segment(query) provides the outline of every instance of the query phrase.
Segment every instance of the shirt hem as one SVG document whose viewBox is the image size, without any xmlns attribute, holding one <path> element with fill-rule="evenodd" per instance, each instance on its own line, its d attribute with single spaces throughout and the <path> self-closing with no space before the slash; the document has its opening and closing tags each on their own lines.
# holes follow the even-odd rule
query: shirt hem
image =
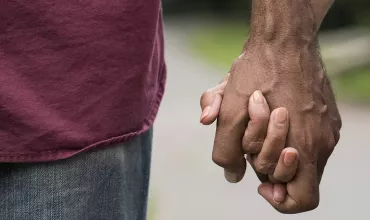
<svg viewBox="0 0 370 220">
<path fill-rule="evenodd" d="M 152 126 L 159 110 L 160 104 L 164 95 L 166 78 L 165 68 L 162 77 L 161 81 L 159 84 L 159 89 L 156 96 L 153 101 L 150 105 L 150 111 L 148 115 L 143 122 L 140 130 L 103 140 L 87 146 L 79 150 L 67 150 L 63 149 L 57 150 L 34 153 L 0 153 L 0 163 L 23 163 L 46 162 L 50 162 L 60 160 L 67 159 L 81 153 L 94 149 L 99 149 L 122 143 L 132 138 L 142 134 L 148 131 Z"/>
</svg>

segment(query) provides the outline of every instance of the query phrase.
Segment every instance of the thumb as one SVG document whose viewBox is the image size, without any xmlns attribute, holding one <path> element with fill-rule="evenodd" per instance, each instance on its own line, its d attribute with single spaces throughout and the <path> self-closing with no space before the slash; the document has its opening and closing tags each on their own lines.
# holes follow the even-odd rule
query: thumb
<svg viewBox="0 0 370 220">
<path fill-rule="evenodd" d="M 313 210 L 318 206 L 320 198 L 319 193 L 319 187 L 316 175 L 317 175 L 315 169 L 309 166 L 302 164 L 300 159 L 299 163 L 300 162 L 296 176 L 291 182 L 287 183 L 286 188 L 287 193 L 286 197 L 284 201 L 280 203 L 275 202 L 273 193 L 274 189 L 274 185 L 271 183 L 263 183 L 259 186 L 258 191 L 261 196 L 268 202 L 278 211 L 282 213 L 289 214 L 294 214 Z"/>
<path fill-rule="evenodd" d="M 224 92 L 229 76 L 229 74 L 227 74 L 224 79 L 220 82 L 220 84 L 208 90 L 202 94 L 200 101 L 202 112 L 201 116 L 200 121 L 203 125 L 209 125 L 213 123 L 217 118 L 219 114 L 220 108 L 221 105 Z"/>
</svg>

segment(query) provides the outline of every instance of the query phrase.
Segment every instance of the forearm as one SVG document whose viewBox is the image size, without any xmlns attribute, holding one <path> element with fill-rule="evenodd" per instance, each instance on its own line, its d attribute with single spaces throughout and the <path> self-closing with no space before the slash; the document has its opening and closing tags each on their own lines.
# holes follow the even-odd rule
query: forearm
<svg viewBox="0 0 370 220">
<path fill-rule="evenodd" d="M 295 39 L 300 38 L 304 40 L 314 40 L 322 22 L 332 4 L 335 0 L 281 0 L 277 1 L 271 0 L 252 0 L 251 36 L 259 38 L 259 40 L 272 41 L 286 40 L 290 41 L 295 38 Z"/>
<path fill-rule="evenodd" d="M 252 7 L 251 28 L 250 39 L 256 44 L 266 43 L 274 45 L 277 47 L 283 46 L 284 47 L 292 47 L 313 42 L 316 38 L 317 26 L 310 0 L 252 0 Z"/>
<path fill-rule="evenodd" d="M 296 86 L 294 91 L 306 90 L 310 90 L 314 80 L 320 81 L 324 76 L 324 72 L 321 66 L 320 59 L 317 48 L 318 46 L 317 36 L 318 22 L 318 16 L 315 16 L 310 0 L 253 0 L 252 11 L 251 33 L 245 47 L 246 51 L 252 51 L 254 55 L 259 57 L 260 61 L 269 66 L 271 77 L 268 81 L 273 82 L 275 78 L 284 77 L 284 83 L 295 82 Z M 269 91 L 269 87 L 273 87 L 272 83 L 267 83 L 266 88 L 262 88 L 262 91 Z M 320 82 L 314 82 L 319 84 Z M 310 92 L 305 93 L 310 94 Z"/>
</svg>

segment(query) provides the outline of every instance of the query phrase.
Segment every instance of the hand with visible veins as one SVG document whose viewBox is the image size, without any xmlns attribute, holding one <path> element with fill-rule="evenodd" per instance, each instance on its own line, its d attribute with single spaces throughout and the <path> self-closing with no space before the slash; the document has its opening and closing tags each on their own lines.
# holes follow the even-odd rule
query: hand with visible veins
<svg viewBox="0 0 370 220">
<path fill-rule="evenodd" d="M 203 120 L 213 114 L 215 106 L 220 105 L 213 155 L 214 162 L 224 168 L 226 179 L 231 182 L 238 182 L 243 178 L 246 167 L 244 154 L 248 154 L 249 161 L 263 182 L 260 186 L 258 191 L 277 211 L 284 213 L 297 213 L 311 210 L 317 207 L 319 203 L 319 186 L 326 163 L 339 140 L 341 125 L 341 120 L 330 83 L 326 75 L 319 52 L 317 40 L 317 31 L 327 11 L 333 0 L 282 0 L 278 1 L 266 0 L 252 0 L 252 6 L 251 33 L 245 45 L 243 55 L 236 60 L 231 68 L 230 75 L 224 86 L 224 92 L 222 96 L 216 96 L 215 101 L 203 108 Z M 261 91 L 273 113 L 273 119 L 277 120 L 285 118 L 289 119 L 289 128 L 286 139 L 281 139 L 275 135 L 269 138 L 270 127 L 256 126 L 248 104 L 252 95 L 257 90 Z M 280 155 L 276 153 L 283 151 L 284 145 L 274 143 L 285 143 L 285 147 L 296 149 L 299 154 L 298 167 L 295 177 L 284 186 L 287 192 L 286 199 L 279 204 L 274 201 L 274 185 L 280 177 L 275 173 L 280 160 Z M 288 118 L 281 109 L 282 105 L 290 113 Z"/>
<path fill-rule="evenodd" d="M 287 192 L 284 184 L 292 180 L 296 173 L 298 165 L 298 153 L 296 149 L 292 148 L 285 148 L 285 141 L 289 128 L 288 111 L 284 108 L 275 109 L 270 116 L 270 110 L 266 100 L 260 91 L 255 91 L 249 100 L 248 107 L 250 118 L 249 126 L 247 128 L 244 135 L 248 138 L 254 139 L 262 130 L 267 131 L 267 136 L 263 138 L 265 142 L 255 146 L 254 154 L 274 154 L 279 158 L 276 166 L 274 170 L 274 175 L 270 177 L 270 181 L 274 182 L 273 191 L 273 198 L 274 202 L 279 203 L 283 202 L 286 198 Z M 202 110 L 201 123 L 205 125 L 209 125 L 213 123 L 218 116 L 224 91 L 227 81 L 229 75 L 227 75 L 220 84 L 206 91 L 201 98 L 201 106 Z M 268 181 L 268 176 L 259 175 L 260 180 Z M 249 162 L 252 163 L 252 162 L 249 158 Z"/>
</svg>

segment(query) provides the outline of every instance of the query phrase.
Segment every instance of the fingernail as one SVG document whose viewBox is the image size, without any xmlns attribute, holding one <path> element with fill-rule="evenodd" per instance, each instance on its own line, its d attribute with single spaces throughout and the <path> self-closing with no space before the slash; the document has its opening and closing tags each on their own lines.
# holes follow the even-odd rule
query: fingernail
<svg viewBox="0 0 370 220">
<path fill-rule="evenodd" d="M 224 175 L 227 181 L 231 183 L 236 183 L 240 181 L 239 176 L 235 173 L 230 172 L 225 170 L 224 173 Z"/>
<path fill-rule="evenodd" d="M 208 106 L 203 110 L 201 117 L 201 121 L 206 117 L 209 115 L 211 108 L 212 107 Z"/>
<path fill-rule="evenodd" d="M 285 122 L 287 118 L 287 113 L 285 109 L 283 109 L 279 108 L 281 109 L 277 109 L 274 117 L 275 122 L 279 124 L 285 123 Z"/>
<path fill-rule="evenodd" d="M 262 94 L 260 90 L 259 92 L 258 90 L 254 92 L 253 95 L 254 102 L 257 104 L 259 104 L 263 103 L 264 99 Z"/>
<path fill-rule="evenodd" d="M 285 154 L 284 159 L 284 163 L 288 166 L 292 166 L 295 162 L 297 158 L 297 154 L 294 152 L 287 151 Z"/>
</svg>

